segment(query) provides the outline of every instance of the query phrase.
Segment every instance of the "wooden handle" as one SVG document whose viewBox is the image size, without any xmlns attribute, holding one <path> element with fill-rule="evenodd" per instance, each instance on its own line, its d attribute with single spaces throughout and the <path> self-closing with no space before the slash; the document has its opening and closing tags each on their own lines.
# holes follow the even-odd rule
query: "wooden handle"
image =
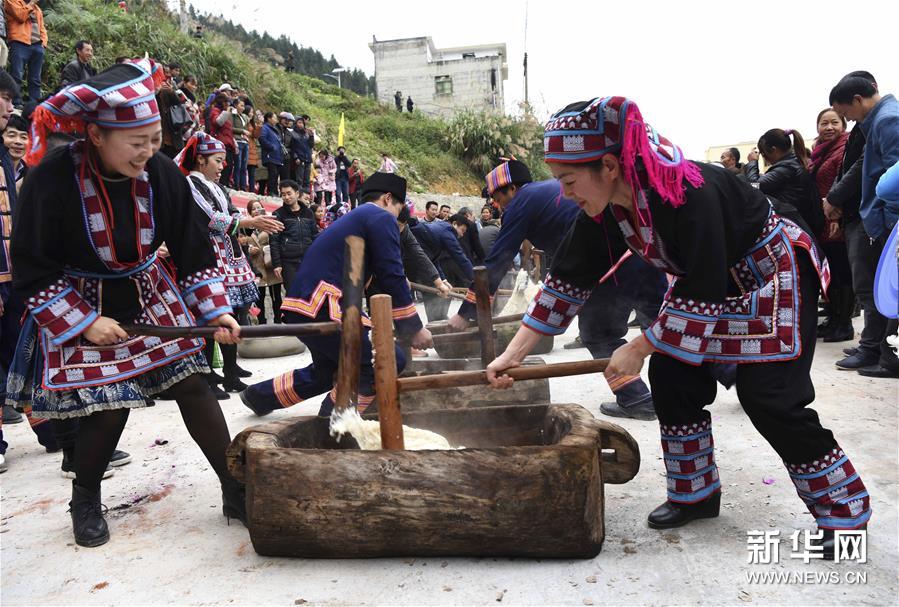
<svg viewBox="0 0 899 607">
<path fill-rule="evenodd" d="M 404 441 L 401 410 L 397 390 L 397 372 L 392 315 L 392 298 L 384 293 L 370 297 L 372 324 L 372 341 L 374 352 L 375 389 L 377 396 L 378 412 L 381 434 L 381 444 L 383 449 L 404 449 Z"/>
<path fill-rule="evenodd" d="M 533 248 L 532 253 L 534 264 L 534 274 L 537 281 L 542 280 L 543 277 L 542 272 L 544 264 L 544 251 L 539 249 Z"/>
<path fill-rule="evenodd" d="M 421 292 L 426 293 L 442 296 L 441 292 L 437 288 L 429 286 L 414 282 L 410 282 L 411 287 L 416 290 Z M 448 293 L 448 297 L 454 299 L 462 300 L 464 301 L 466 297 L 463 295 L 451 291 Z"/>
<path fill-rule="evenodd" d="M 337 322 L 316 322 L 318 323 L 261 325 L 255 326 L 242 326 L 239 333 L 243 339 L 282 336 L 326 335 L 339 332 L 340 326 Z M 160 326 L 137 324 L 122 324 L 121 328 L 131 335 L 139 335 L 154 336 L 166 338 L 211 338 L 220 327 L 204 326 L 200 327 Z"/>
<path fill-rule="evenodd" d="M 640 469 L 640 453 L 638 444 L 632 436 L 624 429 L 617 425 L 598 419 L 593 422 L 600 431 L 600 441 L 603 483 L 612 484 L 623 484 L 634 478 Z"/>
<path fill-rule="evenodd" d="M 345 246 L 341 306 L 342 312 L 341 335 L 341 349 L 339 355 L 334 410 L 338 413 L 346 409 L 352 401 L 356 400 L 358 393 L 362 336 L 362 301 L 364 289 L 365 240 L 357 236 L 347 236 Z"/>
<path fill-rule="evenodd" d="M 514 289 L 497 289 L 493 296 L 514 295 Z M 466 295 L 469 289 L 462 287 L 455 287 L 451 290 L 454 292 Z"/>
<path fill-rule="evenodd" d="M 452 343 L 461 343 L 470 342 L 478 339 L 480 335 L 480 331 L 477 329 L 467 329 L 463 331 L 452 333 L 432 334 L 432 338 L 435 343 L 443 344 Z M 495 338 L 496 334 L 496 330 L 490 334 Z"/>
<path fill-rule="evenodd" d="M 474 267 L 474 289 L 476 296 L 476 308 L 478 329 L 481 345 L 481 358 L 482 366 L 486 368 L 495 358 L 495 342 L 493 334 L 492 304 L 489 289 L 489 277 L 487 268 L 483 266 Z"/>
<path fill-rule="evenodd" d="M 427 327 L 432 334 L 435 335 L 450 333 L 454 332 L 449 326 L 446 321 L 438 321 L 427 324 Z M 494 325 L 499 324 L 515 322 L 520 322 L 523 318 L 525 314 L 521 313 L 520 314 L 504 315 L 491 318 Z"/>
<path fill-rule="evenodd" d="M 560 363 L 544 365 L 530 365 L 507 370 L 505 374 L 516 380 L 538 379 L 595 373 L 604 371 L 610 359 L 592 360 Z M 438 375 L 416 377 L 400 378 L 397 382 L 399 393 L 423 390 L 488 384 L 486 371 L 465 371 L 463 372 L 450 372 Z"/>
</svg>

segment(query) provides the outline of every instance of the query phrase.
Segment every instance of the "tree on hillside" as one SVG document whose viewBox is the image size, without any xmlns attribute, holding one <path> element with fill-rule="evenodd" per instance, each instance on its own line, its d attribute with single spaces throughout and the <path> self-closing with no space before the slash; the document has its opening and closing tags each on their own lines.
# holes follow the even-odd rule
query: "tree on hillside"
<svg viewBox="0 0 899 607">
<path fill-rule="evenodd" d="M 322 75 L 329 74 L 341 65 L 332 54 L 327 60 L 319 50 L 298 45 L 289 38 L 283 35 L 276 39 L 266 32 L 248 31 L 241 25 L 223 17 L 196 12 L 191 4 L 192 17 L 210 31 L 216 32 L 227 38 L 241 43 L 246 52 L 257 58 L 274 63 L 278 67 L 283 67 L 289 55 L 293 53 L 294 71 L 332 84 L 332 80 Z M 341 74 L 341 86 L 363 96 L 373 95 L 375 90 L 374 76 L 368 77 L 362 70 L 352 69 Z"/>
</svg>

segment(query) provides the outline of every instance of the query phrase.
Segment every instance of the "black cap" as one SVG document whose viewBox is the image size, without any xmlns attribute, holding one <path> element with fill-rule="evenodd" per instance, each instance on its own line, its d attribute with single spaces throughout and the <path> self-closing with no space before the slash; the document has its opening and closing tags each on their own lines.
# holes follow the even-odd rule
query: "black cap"
<svg viewBox="0 0 899 607">
<path fill-rule="evenodd" d="M 406 198 L 407 180 L 392 173 L 375 172 L 367 179 L 362 183 L 360 195 L 364 197 L 368 192 L 387 192 L 391 193 L 395 201 L 404 203 Z"/>
</svg>

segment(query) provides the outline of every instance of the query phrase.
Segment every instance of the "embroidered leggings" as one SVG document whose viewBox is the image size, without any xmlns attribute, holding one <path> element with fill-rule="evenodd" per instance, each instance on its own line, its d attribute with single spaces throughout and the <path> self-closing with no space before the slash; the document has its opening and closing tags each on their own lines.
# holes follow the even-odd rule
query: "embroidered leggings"
<svg viewBox="0 0 899 607">
<path fill-rule="evenodd" d="M 224 480 L 230 478 L 227 468 L 225 453 L 230 441 L 230 435 L 220 407 L 208 384 L 200 375 L 194 374 L 168 389 L 177 402 L 186 428 L 220 479 Z M 123 431 L 129 415 L 129 408 L 96 412 L 81 419 L 75 444 L 75 460 L 76 484 L 94 492 L 99 491 L 102 476 Z"/>
<path fill-rule="evenodd" d="M 753 424 L 785 462 L 798 464 L 814 460 L 837 446 L 833 434 L 821 426 L 817 413 L 807 406 L 814 400 L 815 393 L 810 374 L 816 342 L 817 304 L 819 284 L 816 274 L 805 253 L 800 251 L 797 256 L 800 273 L 799 279 L 801 294 L 800 327 L 802 355 L 791 361 L 737 365 L 736 388 L 740 403 Z M 692 366 L 656 352 L 650 358 L 649 375 L 652 394 L 660 424 L 678 426 L 701 422 L 707 418 L 704 408 L 715 400 L 716 382 L 712 374 L 713 365 Z"/>
</svg>

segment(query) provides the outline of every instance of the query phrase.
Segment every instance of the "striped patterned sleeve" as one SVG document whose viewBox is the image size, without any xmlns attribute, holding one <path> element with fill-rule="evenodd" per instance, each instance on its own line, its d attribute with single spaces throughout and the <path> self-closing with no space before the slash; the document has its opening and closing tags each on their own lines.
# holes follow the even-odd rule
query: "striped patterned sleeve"
<svg viewBox="0 0 899 607">
<path fill-rule="evenodd" d="M 26 303 L 37 323 L 50 337 L 51 343 L 58 345 L 66 342 L 83 333 L 100 315 L 81 295 L 68 281 L 61 277 L 58 280 L 28 298 Z"/>
<path fill-rule="evenodd" d="M 195 272 L 179 282 L 183 297 L 199 325 L 204 325 L 224 314 L 231 314 L 233 310 L 229 302 L 224 284 L 224 280 L 216 270 L 206 269 Z"/>
</svg>

